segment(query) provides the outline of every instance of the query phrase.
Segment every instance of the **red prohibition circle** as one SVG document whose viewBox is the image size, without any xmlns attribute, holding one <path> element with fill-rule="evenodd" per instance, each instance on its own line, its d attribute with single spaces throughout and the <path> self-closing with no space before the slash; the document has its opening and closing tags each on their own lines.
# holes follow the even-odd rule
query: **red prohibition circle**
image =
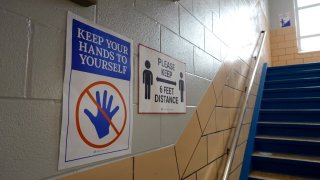
<svg viewBox="0 0 320 180">
<path fill-rule="evenodd" d="M 91 84 L 87 87 L 84 90 L 80 95 L 77 102 L 76 107 L 76 126 L 79 134 L 82 140 L 88 145 L 94 148 L 104 148 L 112 144 L 119 138 L 123 131 L 125 127 L 127 118 L 127 111 L 124 99 L 122 95 L 118 89 L 112 84 L 108 82 L 104 81 L 98 81 Z M 82 131 L 80 126 L 79 109 L 83 96 L 93 87 L 101 84 L 104 85 L 109 86 L 115 90 L 121 99 L 124 109 L 124 119 L 123 124 L 121 129 L 115 138 L 114 137 L 111 141 L 104 144 L 95 144 L 89 141 L 84 135 Z"/>
</svg>

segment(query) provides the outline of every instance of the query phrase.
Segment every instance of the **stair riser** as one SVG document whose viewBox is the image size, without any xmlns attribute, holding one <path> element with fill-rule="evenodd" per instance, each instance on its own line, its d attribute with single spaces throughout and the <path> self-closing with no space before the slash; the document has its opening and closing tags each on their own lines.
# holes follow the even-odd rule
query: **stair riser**
<svg viewBox="0 0 320 180">
<path fill-rule="evenodd" d="M 269 135 L 276 136 L 295 137 L 320 137 L 320 127 L 316 126 L 292 126 L 279 126 L 273 125 L 275 126 L 265 125 L 260 125 L 259 123 L 257 130 L 257 135 Z"/>
<path fill-rule="evenodd" d="M 305 122 L 303 123 L 313 122 L 320 123 L 320 112 L 296 112 L 292 111 L 294 112 L 260 112 L 260 113 L 259 121 L 274 122 Z"/>
<path fill-rule="evenodd" d="M 320 63 L 312 63 L 308 64 L 304 64 L 291 66 L 281 67 L 272 67 L 268 68 L 267 73 L 270 74 L 284 72 L 294 72 L 303 70 L 307 70 L 320 69 Z"/>
<path fill-rule="evenodd" d="M 270 89 L 287 88 L 292 88 L 301 87 L 305 87 L 320 86 L 320 82 L 318 81 L 302 81 L 297 82 L 293 81 L 294 82 L 275 82 L 277 83 L 266 82 L 264 87 L 266 88 L 264 89 Z"/>
<path fill-rule="evenodd" d="M 255 150 L 258 151 L 268 152 L 279 153 L 295 154 L 302 155 L 312 155 L 319 156 L 320 154 L 320 143 L 318 142 L 305 142 L 278 140 L 268 140 L 256 139 L 255 142 Z"/>
<path fill-rule="evenodd" d="M 317 109 L 315 108 L 319 109 L 320 107 L 320 100 L 296 100 L 298 101 L 290 100 L 271 100 L 273 101 L 262 100 L 261 109 Z"/>
<path fill-rule="evenodd" d="M 302 176 L 310 178 L 319 178 L 320 176 L 320 164 L 316 163 L 308 162 L 294 161 L 290 160 L 276 159 L 260 157 L 253 157 L 252 160 L 252 166 L 254 170 L 266 171 L 269 172 L 286 174 L 296 176 Z"/>
<path fill-rule="evenodd" d="M 291 98 L 308 97 L 320 97 L 320 91 L 315 90 L 315 91 L 310 90 L 306 91 L 299 91 L 289 90 L 291 91 L 285 90 L 287 91 L 283 90 L 285 91 L 275 92 L 265 91 L 263 95 L 264 98 Z"/>
<path fill-rule="evenodd" d="M 315 67 L 317 68 L 301 69 L 293 70 L 289 69 L 291 70 L 272 71 L 268 71 L 267 76 L 288 76 L 297 74 L 314 73 L 315 73 L 320 71 L 320 67 Z"/>
<path fill-rule="evenodd" d="M 309 78 L 320 77 L 320 71 L 318 70 L 316 71 L 311 71 L 300 73 L 295 72 L 289 73 L 285 73 L 273 75 L 267 74 L 266 79 L 266 81 L 279 80 L 291 79 L 304 78 Z"/>
</svg>

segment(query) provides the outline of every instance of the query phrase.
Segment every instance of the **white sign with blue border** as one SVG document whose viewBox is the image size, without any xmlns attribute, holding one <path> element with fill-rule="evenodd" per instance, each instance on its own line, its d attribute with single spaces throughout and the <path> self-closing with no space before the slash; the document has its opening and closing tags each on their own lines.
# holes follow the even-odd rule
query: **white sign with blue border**
<svg viewBox="0 0 320 180">
<path fill-rule="evenodd" d="M 132 129 L 132 98 L 133 94 L 132 69 L 133 65 L 132 50 L 132 40 L 118 34 L 69 12 L 67 20 L 66 55 L 66 61 L 64 82 L 63 95 L 62 126 L 61 131 L 60 144 L 59 169 L 63 169 L 120 156 L 131 153 Z"/>
</svg>

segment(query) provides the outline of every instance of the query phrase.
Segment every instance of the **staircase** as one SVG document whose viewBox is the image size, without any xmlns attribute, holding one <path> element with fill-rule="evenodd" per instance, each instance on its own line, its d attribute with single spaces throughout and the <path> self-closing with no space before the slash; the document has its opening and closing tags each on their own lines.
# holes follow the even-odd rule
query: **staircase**
<svg viewBox="0 0 320 180">
<path fill-rule="evenodd" d="M 260 110 L 257 114 L 257 123 L 254 125 L 255 133 L 249 132 L 252 136 L 252 149 L 249 156 L 249 167 L 250 171 L 247 179 L 257 180 L 264 179 L 288 179 L 292 180 L 307 179 L 320 179 L 320 63 L 285 66 L 268 68 L 266 73 L 264 86 L 261 99 Z"/>
</svg>

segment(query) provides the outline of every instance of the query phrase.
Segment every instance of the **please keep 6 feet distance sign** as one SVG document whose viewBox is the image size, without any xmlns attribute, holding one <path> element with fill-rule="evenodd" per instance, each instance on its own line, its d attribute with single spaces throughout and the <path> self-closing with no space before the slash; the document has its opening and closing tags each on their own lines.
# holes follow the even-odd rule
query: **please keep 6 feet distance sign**
<svg viewBox="0 0 320 180">
<path fill-rule="evenodd" d="M 186 88 L 185 73 L 186 67 L 185 63 L 181 62 L 150 48 L 146 47 L 142 45 L 139 45 L 139 113 L 144 114 L 152 113 L 159 114 L 165 114 L 186 113 Z"/>
</svg>

